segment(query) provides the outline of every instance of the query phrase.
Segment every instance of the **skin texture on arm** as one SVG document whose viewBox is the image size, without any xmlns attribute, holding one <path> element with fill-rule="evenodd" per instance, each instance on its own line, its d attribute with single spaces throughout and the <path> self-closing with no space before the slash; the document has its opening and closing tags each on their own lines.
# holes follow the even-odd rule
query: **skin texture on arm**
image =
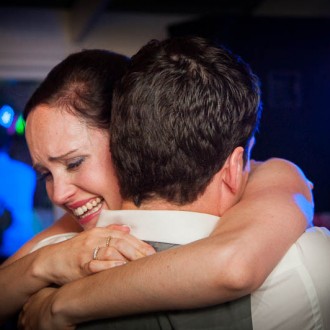
<svg viewBox="0 0 330 330">
<path fill-rule="evenodd" d="M 22 306 L 29 296 L 38 291 L 42 288 L 50 284 L 50 283 L 33 275 L 33 267 L 41 251 L 36 251 L 35 253 L 29 254 L 34 245 L 43 239 L 52 235 L 68 232 L 76 232 L 81 231 L 81 227 L 68 215 L 66 214 L 50 227 L 39 233 L 23 246 L 12 256 L 7 259 L 0 267 L 0 287 L 3 288 L 0 297 L 0 304 L 2 307 L 0 310 L 0 321 L 5 319 L 16 312 Z"/>
<path fill-rule="evenodd" d="M 249 284 L 251 292 L 260 286 L 289 248 L 312 223 L 314 212 L 314 205 L 312 193 L 312 185 L 297 166 L 290 162 L 275 158 L 262 163 L 254 163 L 256 170 L 251 172 L 248 185 L 240 202 L 226 212 L 221 220 L 221 224 L 212 234 L 229 238 L 232 233 L 236 249 L 235 256 L 240 255 L 242 260 L 236 258 L 242 267 L 231 267 L 235 273 L 231 276 L 238 275 L 237 271 L 241 268 L 243 283 Z M 238 235 L 239 241 L 234 237 Z"/>
<path fill-rule="evenodd" d="M 108 268 L 121 265 L 129 260 L 133 260 L 150 254 L 155 251 L 147 244 L 130 235 L 127 227 L 114 225 L 103 228 L 95 228 L 81 232 L 80 234 L 68 240 L 41 248 L 29 254 L 31 247 L 42 238 L 55 234 L 80 230 L 74 224 L 70 225 L 70 220 L 65 215 L 62 222 L 56 222 L 54 226 L 48 230 L 46 230 L 30 242 L 19 251 L 14 258 L 0 269 L 0 283 L 2 290 L 0 298 L 0 321 L 4 320 L 19 310 L 30 296 L 43 288 L 53 284 L 61 285 L 92 273 L 88 266 L 93 255 L 93 251 L 96 246 L 100 246 L 103 251 L 102 257 L 98 257 L 97 263 L 101 263 L 103 268 Z M 111 243 L 105 247 L 108 237 L 111 237 Z"/>
<path fill-rule="evenodd" d="M 245 192 L 240 202 L 224 214 L 218 227 L 210 237 L 187 245 L 166 251 L 70 283 L 57 290 L 43 291 L 29 300 L 21 317 L 22 322 L 32 322 L 36 328 L 46 325 L 51 329 L 68 329 L 74 324 L 98 318 L 112 317 L 157 310 L 195 308 L 228 301 L 250 293 L 260 286 L 279 261 L 312 221 L 313 211 L 313 201 L 310 183 L 294 164 L 280 159 L 272 159 L 253 167 Z M 35 311 L 40 308 L 42 312 L 38 314 L 38 320 L 34 319 Z"/>
</svg>

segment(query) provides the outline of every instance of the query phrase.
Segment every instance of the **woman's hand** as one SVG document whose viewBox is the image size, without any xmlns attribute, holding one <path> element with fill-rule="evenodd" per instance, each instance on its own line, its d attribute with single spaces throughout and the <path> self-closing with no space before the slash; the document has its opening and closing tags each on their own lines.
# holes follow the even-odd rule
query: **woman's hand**
<svg viewBox="0 0 330 330">
<path fill-rule="evenodd" d="M 129 234 L 129 228 L 125 226 L 115 225 L 111 225 L 103 228 L 98 227 L 80 233 L 76 236 L 68 240 L 41 248 L 39 251 L 39 256 L 36 260 L 34 267 L 34 271 L 35 275 L 45 279 L 51 283 L 61 285 L 93 273 L 124 264 L 129 261 L 138 259 L 155 253 L 154 249 L 146 243 L 141 241 Z"/>
<path fill-rule="evenodd" d="M 68 330 L 72 330 L 77 327 L 73 325 L 65 324 L 65 320 L 61 318 L 56 319 L 56 317 L 53 317 L 52 308 L 52 300 L 54 295 L 58 289 L 48 287 L 41 290 L 37 293 L 30 297 L 29 299 L 23 307 L 18 320 L 18 329 L 33 330 L 46 330 L 55 329 Z"/>
<path fill-rule="evenodd" d="M 154 254 L 155 252 L 154 248 L 150 245 L 129 234 L 130 229 L 126 226 L 116 225 L 111 225 L 105 228 L 112 228 L 114 234 L 107 236 L 105 243 L 93 249 L 93 258 L 86 265 L 89 273 L 95 273 L 107 269 L 125 264 L 126 262 L 135 260 Z M 97 258 L 94 259 L 94 253 L 97 253 Z"/>
</svg>

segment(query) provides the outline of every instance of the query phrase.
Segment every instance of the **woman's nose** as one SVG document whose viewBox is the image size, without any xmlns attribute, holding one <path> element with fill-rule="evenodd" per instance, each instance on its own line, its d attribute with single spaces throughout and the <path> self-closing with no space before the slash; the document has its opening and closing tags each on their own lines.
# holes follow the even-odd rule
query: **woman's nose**
<svg viewBox="0 0 330 330">
<path fill-rule="evenodd" d="M 47 190 L 50 200 L 54 203 L 61 206 L 69 202 L 71 197 L 74 195 L 76 188 L 74 184 L 67 178 L 63 177 L 59 177 L 55 178 L 53 176 L 53 180 L 51 181 L 47 187 Z"/>
</svg>

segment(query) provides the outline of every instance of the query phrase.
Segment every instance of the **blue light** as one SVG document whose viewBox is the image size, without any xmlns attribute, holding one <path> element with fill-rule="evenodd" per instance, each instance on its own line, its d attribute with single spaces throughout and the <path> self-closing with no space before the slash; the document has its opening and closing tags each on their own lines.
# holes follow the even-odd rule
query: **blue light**
<svg viewBox="0 0 330 330">
<path fill-rule="evenodd" d="M 5 105 L 1 107 L 0 112 L 0 125 L 6 128 L 9 128 L 11 125 L 13 121 L 14 117 L 14 111 L 9 105 Z"/>
</svg>

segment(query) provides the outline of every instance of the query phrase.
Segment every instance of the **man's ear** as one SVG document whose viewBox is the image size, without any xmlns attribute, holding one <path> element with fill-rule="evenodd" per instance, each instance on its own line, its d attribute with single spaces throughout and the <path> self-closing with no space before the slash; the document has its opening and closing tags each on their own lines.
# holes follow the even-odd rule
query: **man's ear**
<svg viewBox="0 0 330 330">
<path fill-rule="evenodd" d="M 228 157 L 225 162 L 223 166 L 215 175 L 213 179 L 209 185 L 207 190 L 209 193 L 207 201 L 211 200 L 215 198 L 214 205 L 216 205 L 216 210 L 214 214 L 222 215 L 224 212 L 237 203 L 240 198 L 246 181 L 246 177 L 245 172 L 243 166 L 243 157 L 244 149 L 241 147 L 237 147 Z"/>
<path fill-rule="evenodd" d="M 244 180 L 243 172 L 244 168 L 243 159 L 244 154 L 244 150 L 241 146 L 234 149 L 234 150 L 227 159 L 224 168 L 223 178 L 224 182 L 230 191 L 234 194 L 240 191 Z"/>
</svg>

